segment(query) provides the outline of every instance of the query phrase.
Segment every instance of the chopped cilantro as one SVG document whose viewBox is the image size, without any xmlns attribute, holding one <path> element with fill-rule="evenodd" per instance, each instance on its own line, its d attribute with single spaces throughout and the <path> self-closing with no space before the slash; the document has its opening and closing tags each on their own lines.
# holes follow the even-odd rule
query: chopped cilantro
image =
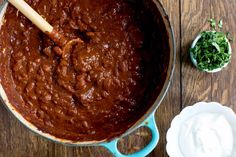
<svg viewBox="0 0 236 157">
<path fill-rule="evenodd" d="M 223 21 L 221 19 L 218 24 L 218 28 L 222 29 L 223 27 Z"/>
<path fill-rule="evenodd" d="M 223 67 L 224 65 L 230 61 L 231 55 L 230 53 L 229 55 L 229 46 L 225 34 L 221 32 L 209 31 L 205 31 L 201 33 L 201 37 L 200 38 L 194 47 L 190 49 L 190 52 L 192 56 L 197 62 L 197 67 L 201 70 L 205 71 L 206 70 L 211 71 L 215 69 Z"/>
<path fill-rule="evenodd" d="M 209 19 L 210 25 L 213 29 L 216 29 L 216 20 L 214 19 Z"/>
</svg>

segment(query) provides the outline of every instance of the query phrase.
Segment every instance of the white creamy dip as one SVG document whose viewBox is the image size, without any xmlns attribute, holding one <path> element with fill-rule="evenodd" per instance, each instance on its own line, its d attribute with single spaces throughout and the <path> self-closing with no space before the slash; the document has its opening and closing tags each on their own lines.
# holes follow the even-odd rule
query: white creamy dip
<svg viewBox="0 0 236 157">
<path fill-rule="evenodd" d="M 231 155 L 233 150 L 234 140 L 233 132 L 231 126 L 225 117 L 225 116 L 214 113 L 201 113 L 196 115 L 195 115 L 186 121 L 184 122 L 180 128 L 180 133 L 178 143 L 179 141 L 179 147 L 184 157 L 232 157 Z"/>
</svg>

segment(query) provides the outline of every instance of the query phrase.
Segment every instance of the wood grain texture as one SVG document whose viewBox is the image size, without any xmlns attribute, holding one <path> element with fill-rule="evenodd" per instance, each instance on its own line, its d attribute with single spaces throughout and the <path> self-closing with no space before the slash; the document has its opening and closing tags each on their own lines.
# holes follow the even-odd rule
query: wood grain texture
<svg viewBox="0 0 236 157">
<path fill-rule="evenodd" d="M 233 69 L 236 65 L 236 55 L 233 54 L 231 64 L 224 70 L 215 74 L 209 74 L 198 71 L 191 63 L 188 53 L 188 50 L 193 39 L 200 31 L 209 29 L 208 19 L 212 17 L 213 18 L 219 19 L 223 18 L 224 26 L 224 31 L 230 31 L 235 38 L 236 36 L 236 0 L 159 0 L 161 1 L 169 16 L 174 29 L 176 44 L 177 55 L 174 75 L 172 83 L 167 95 L 158 110 L 156 115 L 158 128 L 159 128 L 161 137 L 157 148 L 147 157 L 168 157 L 168 156 L 165 150 L 166 142 L 166 132 L 170 126 L 170 123 L 174 116 L 179 113 L 184 106 L 192 105 L 194 103 L 198 101 L 217 101 L 229 106 L 236 111 L 236 95 L 235 97 L 236 89 L 233 87 L 236 86 L 236 70 Z M 43 138 L 39 137 L 32 133 L 21 124 L 11 115 L 7 111 L 1 104 L 0 107 L 0 157 L 112 157 L 112 155 L 105 149 L 101 147 L 70 147 L 54 143 Z M 141 128 L 127 137 L 120 140 L 119 145 L 119 149 L 126 154 L 137 150 L 145 146 L 150 139 L 151 135 L 145 128 Z M 236 50 L 236 45 L 232 43 L 233 50 Z"/>
<path fill-rule="evenodd" d="M 184 106 L 191 105 L 198 101 L 211 101 L 211 75 L 201 72 L 194 67 L 189 59 L 189 55 L 188 51 L 193 40 L 200 32 L 200 31 L 208 29 L 208 25 L 209 25 L 208 21 L 211 16 L 210 10 L 211 0 L 181 0 L 181 65 L 182 69 L 181 73 L 182 77 L 182 105 Z"/>
<path fill-rule="evenodd" d="M 8 141 L 10 137 L 10 133 L 9 135 L 10 129 L 10 125 L 9 123 L 10 119 L 9 115 L 10 116 L 6 109 L 1 105 L 0 106 L 0 157 L 7 156 L 9 156 L 9 150 L 11 146 L 9 142 Z"/>
<path fill-rule="evenodd" d="M 235 51 L 236 47 L 235 42 L 231 42 L 233 53 L 231 63 L 227 68 L 218 73 L 212 75 L 212 97 L 213 101 L 216 101 L 229 106 L 234 109 L 235 112 L 236 110 L 236 103 L 235 105 L 236 99 L 236 88 L 234 87 L 236 84 L 236 69 L 235 71 L 236 63 L 236 58 Z M 231 36 L 236 37 L 236 4 L 235 0 L 220 0 L 214 1 L 212 0 L 211 9 L 211 16 L 217 20 L 223 19 L 223 31 L 226 32 L 230 32 Z"/>
</svg>

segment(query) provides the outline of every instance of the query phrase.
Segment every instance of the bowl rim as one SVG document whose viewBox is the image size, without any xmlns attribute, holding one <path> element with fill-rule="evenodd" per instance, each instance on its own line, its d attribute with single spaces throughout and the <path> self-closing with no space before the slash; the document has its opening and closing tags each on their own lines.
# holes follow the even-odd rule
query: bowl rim
<svg viewBox="0 0 236 157">
<path fill-rule="evenodd" d="M 51 141 L 62 144 L 72 146 L 95 146 L 102 143 L 107 142 L 114 140 L 119 139 L 126 136 L 138 128 L 139 128 L 142 123 L 153 113 L 154 113 L 159 106 L 167 92 L 169 87 L 171 83 L 171 80 L 173 76 L 175 66 L 176 54 L 176 47 L 174 35 L 174 32 L 167 13 L 163 6 L 159 0 L 152 0 L 156 6 L 163 20 L 169 41 L 168 42 L 170 50 L 168 68 L 166 78 L 163 86 L 158 96 L 153 104 L 149 108 L 146 113 L 122 134 L 116 137 L 109 139 L 105 139 L 97 141 L 98 140 L 84 141 L 75 141 L 59 138 L 55 136 L 40 130 L 35 126 L 24 118 L 9 101 L 7 96 L 0 82 L 0 101 L 2 101 L 7 110 L 11 112 L 17 120 L 32 132 Z M 8 5 L 7 1 L 4 5 Z"/>
</svg>

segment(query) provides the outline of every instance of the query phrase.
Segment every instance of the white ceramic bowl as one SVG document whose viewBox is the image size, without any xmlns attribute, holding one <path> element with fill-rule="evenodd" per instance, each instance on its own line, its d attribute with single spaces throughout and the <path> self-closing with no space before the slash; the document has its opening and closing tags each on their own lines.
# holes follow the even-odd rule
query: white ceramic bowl
<svg viewBox="0 0 236 157">
<path fill-rule="evenodd" d="M 212 70 L 208 70 L 206 69 L 202 70 L 209 73 L 213 73 L 221 71 L 222 69 L 226 67 L 229 63 L 228 61 L 227 63 L 225 63 L 222 67 Z M 191 48 L 194 48 L 197 43 L 201 37 L 201 32 L 194 40 L 191 46 Z M 190 51 L 190 57 L 193 64 L 198 68 L 197 64 L 198 64 L 196 59 L 194 58 L 192 53 Z M 232 54 L 232 50 L 231 45 L 228 39 L 226 37 L 225 39 L 228 44 L 229 50 L 229 52 L 227 53 Z M 214 31 L 205 31 L 208 32 L 216 32 Z"/>
<path fill-rule="evenodd" d="M 224 106 L 218 103 L 214 102 L 206 103 L 208 102 L 199 102 L 192 106 L 187 107 L 178 115 L 172 121 L 170 129 L 168 130 L 166 140 L 167 138 L 167 144 L 166 148 L 167 152 L 170 157 L 190 157 L 188 156 L 184 156 L 179 145 L 179 137 L 182 124 L 192 117 L 197 114 L 204 113 L 215 113 L 224 116 L 232 128 L 233 135 L 235 138 L 236 134 L 236 116 L 232 109 Z M 235 157 L 236 155 L 236 140 L 234 137 L 233 146 L 233 151 L 230 157 Z"/>
</svg>

